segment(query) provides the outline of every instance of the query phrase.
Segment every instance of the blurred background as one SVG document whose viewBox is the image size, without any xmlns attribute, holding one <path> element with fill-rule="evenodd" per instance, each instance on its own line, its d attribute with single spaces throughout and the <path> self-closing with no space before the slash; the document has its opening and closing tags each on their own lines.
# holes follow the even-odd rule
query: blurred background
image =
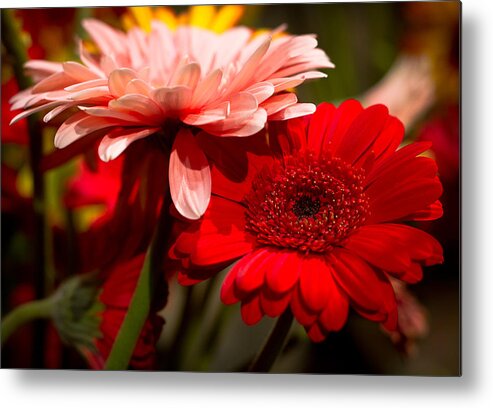
<svg viewBox="0 0 493 408">
<path fill-rule="evenodd" d="M 406 141 L 431 140 L 434 146 L 428 153 L 436 159 L 444 189 L 443 197 L 444 217 L 437 221 L 419 226 L 434 235 L 444 246 L 445 264 L 426 269 L 423 281 L 408 288 L 399 288 L 406 332 L 398 336 L 386 333 L 377 325 L 352 314 L 344 330 L 332 334 L 322 343 L 312 344 L 298 325 L 294 325 L 287 346 L 274 367 L 273 372 L 452 376 L 460 373 L 460 53 L 460 2 L 389 2 L 385 3 L 359 3 L 267 5 L 245 6 L 239 23 L 257 28 L 275 28 L 286 22 L 288 32 L 295 34 L 316 33 L 320 47 L 327 52 L 337 68 L 327 71 L 328 78 L 307 83 L 297 89 L 300 101 L 337 103 L 348 98 L 357 98 L 365 105 L 385 103 L 391 112 L 402 120 L 406 128 Z M 7 100 L 20 90 L 14 75 L 15 62 L 7 52 L 2 34 L 2 73 L 1 77 L 2 121 L 2 221 L 1 225 L 2 273 L 2 315 L 23 303 L 54 290 L 60 282 L 78 268 L 61 268 L 55 255 L 60 244 L 59 230 L 84 231 L 91 222 L 107 210 L 106 206 L 97 200 L 76 210 L 68 209 L 66 190 L 79 165 L 77 157 L 45 173 L 46 218 L 49 228 L 46 276 L 40 277 L 34 273 L 34 238 L 32 233 L 36 220 L 32 213 L 33 181 L 29 169 L 28 127 L 25 119 L 12 126 L 8 125 L 13 116 Z M 158 346 L 159 367 L 164 370 L 213 371 L 242 371 L 259 348 L 272 327 L 273 321 L 267 318 L 252 328 L 241 323 L 239 307 L 220 305 L 218 293 L 222 276 L 213 280 L 190 289 L 171 283 L 169 303 L 162 313 L 166 321 Z M 79 22 L 88 17 L 99 18 L 117 27 L 124 27 L 129 14 L 128 8 L 58 8 L 15 10 L 15 17 L 21 27 L 30 58 L 62 61 L 76 58 L 74 37 L 86 38 Z M 12 336 L 2 351 L 2 367 L 86 368 L 84 360 L 72 349 L 64 344 L 51 324 L 43 332 L 43 339 L 36 338 L 36 323 L 25 326 Z M 52 152 L 54 128 L 40 121 L 38 129 L 45 154 Z M 187 7 L 173 7 L 173 12 L 178 15 L 186 13 Z M 181 316 L 191 316 L 184 325 Z"/>
</svg>

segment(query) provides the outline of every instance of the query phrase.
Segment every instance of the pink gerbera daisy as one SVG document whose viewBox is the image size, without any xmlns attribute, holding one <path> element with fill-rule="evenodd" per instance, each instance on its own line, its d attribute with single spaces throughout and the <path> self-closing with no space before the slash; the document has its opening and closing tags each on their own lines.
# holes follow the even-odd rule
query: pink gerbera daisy
<svg viewBox="0 0 493 408">
<path fill-rule="evenodd" d="M 133 142 L 163 130 L 173 144 L 170 160 L 170 189 L 176 208 L 187 218 L 198 219 L 209 204 L 211 185 L 209 163 L 193 137 L 201 130 L 216 136 L 250 136 L 263 128 L 267 120 L 282 120 L 313 113 L 315 105 L 299 103 L 295 94 L 287 91 L 308 79 L 325 77 L 315 69 L 333 67 L 326 54 L 319 49 L 314 35 L 292 36 L 269 32 L 255 35 L 254 31 L 245 27 L 237 27 L 220 34 L 196 27 L 184 26 L 172 31 L 159 21 L 153 21 L 149 34 L 138 27 L 124 33 L 96 20 L 89 19 L 83 23 L 98 51 L 97 55 L 90 54 L 82 42 L 78 43 L 81 62 L 56 63 L 38 60 L 29 61 L 25 66 L 37 82 L 35 86 L 20 93 L 11 100 L 13 109 L 28 109 L 15 117 L 14 122 L 32 113 L 46 109 L 52 109 L 43 117 L 46 122 L 70 108 L 75 109 L 59 128 L 55 136 L 55 145 L 61 149 L 84 137 L 103 137 L 99 146 L 99 155 L 105 161 L 116 158 Z"/>
</svg>

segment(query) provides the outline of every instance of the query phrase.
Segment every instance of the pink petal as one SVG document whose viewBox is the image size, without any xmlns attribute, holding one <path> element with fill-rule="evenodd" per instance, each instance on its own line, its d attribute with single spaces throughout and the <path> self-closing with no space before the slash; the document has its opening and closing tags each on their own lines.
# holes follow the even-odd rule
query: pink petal
<svg viewBox="0 0 493 408">
<path fill-rule="evenodd" d="M 271 83 L 267 82 L 259 82 L 244 91 L 254 96 L 257 101 L 258 104 L 260 104 L 266 100 L 274 94 L 274 87 Z"/>
<path fill-rule="evenodd" d="M 288 60 L 308 51 L 309 50 L 315 48 L 317 45 L 317 40 L 311 35 L 306 35 L 302 36 L 296 36 L 290 38 L 282 44 L 276 47 L 276 49 L 268 55 L 266 57 L 262 63 L 262 66 L 256 71 L 255 76 L 256 79 L 261 80 L 267 78 L 283 66 L 290 63 Z"/>
<path fill-rule="evenodd" d="M 13 125 L 14 124 L 20 120 L 33 114 L 40 111 L 47 109 L 52 108 L 60 104 L 60 102 L 53 102 L 45 104 L 24 111 L 20 113 L 13 118 L 9 124 L 9 125 Z"/>
<path fill-rule="evenodd" d="M 66 74 L 78 81 L 82 82 L 97 79 L 99 78 L 97 74 L 93 73 L 90 69 L 76 62 L 71 61 L 63 63 L 63 69 Z"/>
<path fill-rule="evenodd" d="M 290 106 L 283 110 L 269 117 L 269 120 L 286 120 L 307 115 L 312 114 L 316 111 L 316 106 L 310 103 L 297 103 L 297 104 Z"/>
<path fill-rule="evenodd" d="M 15 110 L 20 108 L 23 107 L 27 100 L 33 96 L 32 93 L 32 88 L 28 88 L 26 89 L 21 91 L 16 94 L 9 99 L 9 103 L 13 105 L 19 105 L 16 107 L 12 106 L 10 110 Z M 19 104 L 20 101 L 23 101 L 22 104 Z"/>
<path fill-rule="evenodd" d="M 233 136 L 238 137 L 249 136 L 253 135 L 263 129 L 267 120 L 267 115 L 265 109 L 259 108 L 250 119 L 246 120 L 243 126 L 233 129 L 215 132 L 205 128 L 203 129 L 220 136 Z"/>
<path fill-rule="evenodd" d="M 125 37 L 122 33 L 99 21 L 94 19 L 87 19 L 82 22 L 83 26 L 103 53 L 108 55 L 121 53 L 125 51 L 125 45 L 124 41 Z"/>
<path fill-rule="evenodd" d="M 64 72 L 56 72 L 41 81 L 35 85 L 32 89 L 32 93 L 40 93 L 63 89 L 64 88 L 77 82 L 77 80 L 69 76 Z"/>
<path fill-rule="evenodd" d="M 100 86 L 92 88 L 83 90 L 69 95 L 68 99 L 74 101 L 81 101 L 89 99 L 104 97 L 109 97 L 109 90 L 107 86 Z"/>
<path fill-rule="evenodd" d="M 89 107 L 79 106 L 79 109 L 87 113 L 88 115 L 101 117 L 104 118 L 111 118 L 127 122 L 140 123 L 141 121 L 140 119 L 128 113 L 116 111 L 116 110 L 109 109 L 105 107 Z"/>
<path fill-rule="evenodd" d="M 118 125 L 120 122 L 113 119 L 103 118 L 90 116 L 83 112 L 80 112 L 67 119 L 58 129 L 54 139 L 54 143 L 57 148 L 64 148 L 77 140 L 98 130 Z"/>
<path fill-rule="evenodd" d="M 72 92 L 77 92 L 79 91 L 88 89 L 107 85 L 108 81 L 105 79 L 98 78 L 100 79 L 94 79 L 78 83 L 64 88 L 65 91 Z"/>
<path fill-rule="evenodd" d="M 245 27 L 236 27 L 225 32 L 220 36 L 215 59 L 217 65 L 224 65 L 235 59 L 247 43 L 252 34 L 251 30 Z"/>
<path fill-rule="evenodd" d="M 42 60 L 31 60 L 24 63 L 24 68 L 30 75 L 34 77 L 38 80 L 45 78 L 57 72 L 64 71 L 61 63 Z"/>
<path fill-rule="evenodd" d="M 223 72 L 218 68 L 210 73 L 203 79 L 198 84 L 196 88 L 192 98 L 191 107 L 198 108 L 202 106 L 212 99 L 217 95 L 219 87 L 223 76 Z"/>
<path fill-rule="evenodd" d="M 99 65 L 90 54 L 86 49 L 84 45 L 82 40 L 78 40 L 78 49 L 80 58 L 83 64 L 87 66 L 90 70 L 97 74 L 100 78 L 102 78 L 106 79 L 106 75 L 105 74 L 101 69 Z"/>
<path fill-rule="evenodd" d="M 76 105 L 76 103 L 66 103 L 66 104 L 59 106 L 55 108 L 49 112 L 43 117 L 43 121 L 46 123 L 50 121 L 57 116 L 66 110 Z"/>
<path fill-rule="evenodd" d="M 223 73 L 219 68 L 209 74 L 200 82 L 198 84 L 195 90 L 191 103 L 191 107 L 195 108 L 200 107 L 216 96 L 220 84 L 222 79 Z"/>
<path fill-rule="evenodd" d="M 203 69 L 207 72 L 210 70 L 211 62 L 214 60 L 219 42 L 219 38 L 216 33 L 193 26 L 189 28 L 191 34 L 189 43 L 190 55 L 192 55 L 194 60 L 198 62 Z"/>
<path fill-rule="evenodd" d="M 108 77 L 111 73 L 112 72 L 119 68 L 114 58 L 110 55 L 102 55 L 101 59 L 100 60 L 100 65 L 103 72 L 106 77 Z"/>
<path fill-rule="evenodd" d="M 151 86 L 141 79 L 137 78 L 130 81 L 127 85 L 125 91 L 125 93 L 130 94 L 140 94 L 146 96 L 150 96 L 152 90 Z"/>
<path fill-rule="evenodd" d="M 181 129 L 177 134 L 170 157 L 169 170 L 169 179 L 171 195 L 176 208 L 185 217 L 191 219 L 199 219 L 204 213 L 210 201 L 211 187 L 211 178 L 209 164 L 204 154 L 189 129 Z"/>
<path fill-rule="evenodd" d="M 108 86 L 111 94 L 118 97 L 124 95 L 126 90 L 126 87 L 129 82 L 137 77 L 136 73 L 132 70 L 127 68 L 122 68 L 111 72 L 108 79 Z"/>
<path fill-rule="evenodd" d="M 153 99 L 166 111 L 179 111 L 189 107 L 191 100 L 192 92 L 190 88 L 183 86 L 178 86 L 171 88 L 161 88 L 157 89 L 152 92 Z"/>
<path fill-rule="evenodd" d="M 191 63 L 182 67 L 176 71 L 172 79 L 169 84 L 169 86 L 177 86 L 182 85 L 194 90 L 200 78 L 201 74 L 201 66 L 197 63 Z"/>
<path fill-rule="evenodd" d="M 138 94 L 127 94 L 115 100 L 110 101 L 108 105 L 113 110 L 129 113 L 139 114 L 147 118 L 151 123 L 159 124 L 162 120 L 163 114 L 160 108 L 151 98 Z"/>
<path fill-rule="evenodd" d="M 158 132 L 161 128 L 124 128 L 122 129 L 114 129 L 104 137 L 100 143 L 98 150 L 98 153 L 102 161 L 107 162 L 116 158 L 132 143 L 137 140 L 144 138 L 154 133 Z"/>
<path fill-rule="evenodd" d="M 127 37 L 129 44 L 128 51 L 129 49 L 130 58 L 132 63 L 131 66 L 136 67 L 144 65 L 146 63 L 147 47 L 147 38 L 146 33 L 139 29 L 136 28 L 129 31 L 128 30 Z"/>
<path fill-rule="evenodd" d="M 270 117 L 276 113 L 284 109 L 297 103 L 298 99 L 294 93 L 286 93 L 284 94 L 276 95 L 270 98 L 261 105 L 266 111 L 268 116 Z"/>
<path fill-rule="evenodd" d="M 241 70 L 237 73 L 229 87 L 229 92 L 235 92 L 242 88 L 245 88 L 252 80 L 252 78 L 259 66 L 261 60 L 267 51 L 271 43 L 271 39 L 269 36 L 255 51 L 248 59 L 243 66 Z"/>
<path fill-rule="evenodd" d="M 236 130 L 242 127 L 247 126 L 249 121 L 256 121 L 253 117 L 258 108 L 258 104 L 254 96 L 246 92 L 242 92 L 233 96 L 230 101 L 230 112 L 227 118 L 216 123 L 212 123 L 202 128 L 216 135 L 225 135 L 229 132 Z M 254 127 L 257 124 L 253 122 L 249 124 Z M 237 134 L 233 134 L 234 137 Z"/>
<path fill-rule="evenodd" d="M 226 119 L 229 113 L 230 109 L 230 102 L 224 102 L 216 107 L 208 109 L 203 110 L 198 113 L 188 114 L 180 118 L 184 123 L 195 126 L 201 126 L 210 123 Z"/>
</svg>

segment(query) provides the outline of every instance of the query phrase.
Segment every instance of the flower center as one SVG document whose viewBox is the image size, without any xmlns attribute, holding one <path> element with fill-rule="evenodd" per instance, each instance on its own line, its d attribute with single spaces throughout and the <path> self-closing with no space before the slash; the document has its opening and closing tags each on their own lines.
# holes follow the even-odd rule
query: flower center
<svg viewBox="0 0 493 408">
<path fill-rule="evenodd" d="M 312 217 L 317 214 L 320 208 L 320 200 L 317 198 L 313 198 L 308 195 L 304 195 L 299 198 L 296 202 L 293 207 L 293 211 L 299 218 L 308 217 Z"/>
<path fill-rule="evenodd" d="M 354 168 L 337 158 L 325 157 L 318 159 L 311 153 L 288 157 L 259 172 L 253 182 L 251 191 L 245 196 L 245 202 L 248 208 L 246 215 L 246 229 L 255 236 L 258 243 L 285 248 L 293 248 L 305 253 L 310 252 L 321 253 L 329 251 L 334 246 L 342 242 L 350 233 L 363 224 L 369 208 L 368 199 L 364 193 L 364 170 Z"/>
</svg>

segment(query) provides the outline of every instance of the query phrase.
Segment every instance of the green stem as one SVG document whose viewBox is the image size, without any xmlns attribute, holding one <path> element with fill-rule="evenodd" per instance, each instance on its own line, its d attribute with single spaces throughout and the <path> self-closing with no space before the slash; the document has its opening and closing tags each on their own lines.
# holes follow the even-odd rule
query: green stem
<svg viewBox="0 0 493 408">
<path fill-rule="evenodd" d="M 273 329 L 259 353 L 249 367 L 248 372 L 268 372 L 271 368 L 283 348 L 292 324 L 293 318 L 292 312 L 288 309 L 287 309 L 278 319 Z"/>
<path fill-rule="evenodd" d="M 151 250 L 149 250 L 139 277 L 135 291 L 125 318 L 119 331 L 105 365 L 105 369 L 110 370 L 125 370 L 128 366 L 142 329 L 150 311 L 152 287 L 152 276 L 150 264 Z"/>
<path fill-rule="evenodd" d="M 32 301 L 24 304 L 16 308 L 2 319 L 1 328 L 1 344 L 3 345 L 11 335 L 13 333 L 21 326 L 35 319 L 45 318 L 49 318 L 51 315 L 53 304 L 52 297 L 44 299 Z"/>
<path fill-rule="evenodd" d="M 105 365 L 105 370 L 123 370 L 127 369 L 136 345 L 146 320 L 150 312 L 154 291 L 155 284 L 164 284 L 158 280 L 161 273 L 163 250 L 169 231 L 169 221 L 166 217 L 169 206 L 169 191 L 167 191 L 165 201 L 162 206 L 161 213 L 153 238 L 146 255 L 145 261 L 143 266 L 128 310 L 114 343 Z"/>
</svg>

